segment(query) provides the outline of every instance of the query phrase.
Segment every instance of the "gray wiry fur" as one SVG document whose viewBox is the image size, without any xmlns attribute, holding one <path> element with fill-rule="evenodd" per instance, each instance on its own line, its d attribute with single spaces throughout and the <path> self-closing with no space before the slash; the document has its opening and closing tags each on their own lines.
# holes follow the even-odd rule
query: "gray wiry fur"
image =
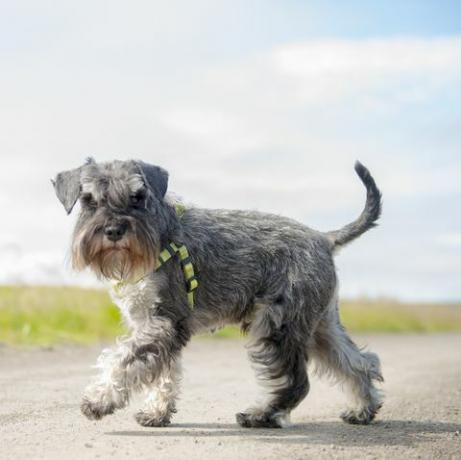
<svg viewBox="0 0 461 460">
<path fill-rule="evenodd" d="M 118 283 L 112 289 L 112 295 L 131 331 L 131 335 L 118 341 L 116 348 L 104 351 L 98 362 L 101 371 L 98 378 L 86 389 L 81 409 L 89 419 L 99 419 L 127 405 L 133 391 L 146 390 L 146 405 L 136 416 L 136 421 L 145 426 L 167 425 L 176 409 L 181 351 L 194 333 L 232 323 L 238 324 L 250 335 L 249 354 L 260 380 L 268 389 L 266 401 L 237 415 L 238 424 L 245 427 L 281 427 L 288 419 L 290 413 L 309 392 L 306 364 L 313 359 L 318 368 L 346 383 L 354 396 L 354 406 L 342 416 L 346 422 L 367 424 L 374 418 L 382 403 L 381 395 L 372 382 L 382 380 L 378 356 L 359 350 L 340 324 L 337 307 L 337 281 L 333 257 L 336 248 L 352 240 L 373 226 L 380 213 L 380 194 L 368 170 L 358 162 L 355 169 L 367 188 L 367 205 L 358 220 L 337 231 L 322 234 L 288 218 L 256 212 L 188 208 L 180 218 L 166 198 L 168 175 L 164 169 L 141 162 L 133 161 L 98 164 L 91 160 L 76 170 L 59 173 L 54 183 L 57 195 L 69 213 L 79 197 L 82 206 L 74 234 L 72 253 L 74 266 L 79 269 L 90 266 L 98 276 Z M 183 275 L 179 262 L 173 259 L 154 272 L 155 262 L 161 249 L 170 241 L 187 245 L 200 284 L 195 296 L 195 310 L 189 309 Z"/>
</svg>

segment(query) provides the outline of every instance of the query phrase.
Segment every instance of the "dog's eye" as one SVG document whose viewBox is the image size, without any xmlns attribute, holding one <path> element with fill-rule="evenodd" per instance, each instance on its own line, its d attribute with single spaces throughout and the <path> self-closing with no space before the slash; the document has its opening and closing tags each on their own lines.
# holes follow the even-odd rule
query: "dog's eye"
<svg viewBox="0 0 461 460">
<path fill-rule="evenodd" d="M 91 208 L 96 208 L 97 206 L 97 202 L 96 202 L 91 194 L 84 194 L 83 196 L 82 194 L 81 200 L 84 205 Z"/>
<path fill-rule="evenodd" d="M 138 191 L 137 193 L 130 196 L 130 200 L 132 205 L 137 206 L 141 205 L 144 202 L 145 198 L 146 197 L 144 192 L 142 191 Z"/>
</svg>

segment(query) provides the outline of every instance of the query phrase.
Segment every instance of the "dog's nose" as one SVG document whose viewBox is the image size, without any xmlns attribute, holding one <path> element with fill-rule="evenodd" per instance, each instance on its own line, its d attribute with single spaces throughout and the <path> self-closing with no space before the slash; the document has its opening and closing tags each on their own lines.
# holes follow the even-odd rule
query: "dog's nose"
<svg viewBox="0 0 461 460">
<path fill-rule="evenodd" d="M 111 241 L 115 242 L 121 239 L 125 233 L 127 229 L 127 224 L 122 222 L 123 223 L 110 224 L 105 227 L 104 232 L 105 236 Z"/>
</svg>

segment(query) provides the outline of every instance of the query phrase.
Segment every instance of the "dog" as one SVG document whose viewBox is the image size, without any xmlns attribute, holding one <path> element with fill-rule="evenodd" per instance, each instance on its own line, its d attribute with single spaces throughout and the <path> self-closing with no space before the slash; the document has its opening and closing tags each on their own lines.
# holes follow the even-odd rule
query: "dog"
<svg viewBox="0 0 461 460">
<path fill-rule="evenodd" d="M 134 160 L 99 163 L 89 158 L 83 166 L 57 174 L 53 184 L 58 198 L 69 215 L 78 200 L 81 206 L 72 241 L 71 256 L 73 268 L 80 270 L 88 267 L 100 278 L 109 281 L 111 294 L 132 334 L 118 340 L 116 348 L 104 350 L 98 360 L 99 375 L 85 390 L 81 406 L 82 413 L 91 420 L 97 420 L 127 405 L 133 392 L 144 390 L 148 393 L 144 407 L 134 416 L 140 425 L 150 427 L 167 426 L 175 412 L 181 374 L 181 352 L 193 334 L 237 323 L 250 337 L 248 352 L 258 379 L 266 389 L 264 401 L 235 416 L 239 426 L 280 428 L 288 424 L 290 412 L 305 398 L 309 390 L 307 363 L 314 362 L 317 370 L 335 377 L 349 389 L 352 397 L 351 407 L 341 414 L 342 420 L 354 424 L 368 424 L 374 419 L 383 402 L 382 392 L 374 385 L 383 381 L 378 355 L 358 348 L 341 324 L 338 311 L 338 283 L 333 257 L 336 251 L 376 225 L 381 213 L 381 194 L 368 170 L 358 161 L 354 168 L 367 190 L 366 206 L 358 219 L 336 231 L 318 232 L 289 218 L 253 211 L 213 210 L 179 206 L 167 196 L 168 173 L 161 167 Z"/>
</svg>

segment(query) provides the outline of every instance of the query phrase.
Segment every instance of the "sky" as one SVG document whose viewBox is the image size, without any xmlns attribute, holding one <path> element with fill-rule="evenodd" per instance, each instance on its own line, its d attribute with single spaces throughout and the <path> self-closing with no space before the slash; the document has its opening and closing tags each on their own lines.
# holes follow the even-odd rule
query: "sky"
<svg viewBox="0 0 461 460">
<path fill-rule="evenodd" d="M 136 158 L 165 167 L 170 173 L 170 188 L 187 202 L 202 207 L 258 210 L 287 215 L 319 230 L 334 230 L 355 219 L 364 206 L 364 190 L 352 168 L 357 158 L 370 169 L 383 193 L 383 213 L 380 225 L 344 249 L 337 258 L 342 296 L 391 297 L 408 301 L 461 300 L 461 3 L 457 1 L 384 1 L 208 0 L 66 1 L 0 0 L 0 205 L 3 216 L 0 227 L 0 283 L 96 284 L 91 274 L 73 274 L 68 265 L 69 240 L 77 212 L 68 217 L 56 198 L 50 180 L 57 172 L 79 166 L 89 154 L 99 161 Z"/>
</svg>

